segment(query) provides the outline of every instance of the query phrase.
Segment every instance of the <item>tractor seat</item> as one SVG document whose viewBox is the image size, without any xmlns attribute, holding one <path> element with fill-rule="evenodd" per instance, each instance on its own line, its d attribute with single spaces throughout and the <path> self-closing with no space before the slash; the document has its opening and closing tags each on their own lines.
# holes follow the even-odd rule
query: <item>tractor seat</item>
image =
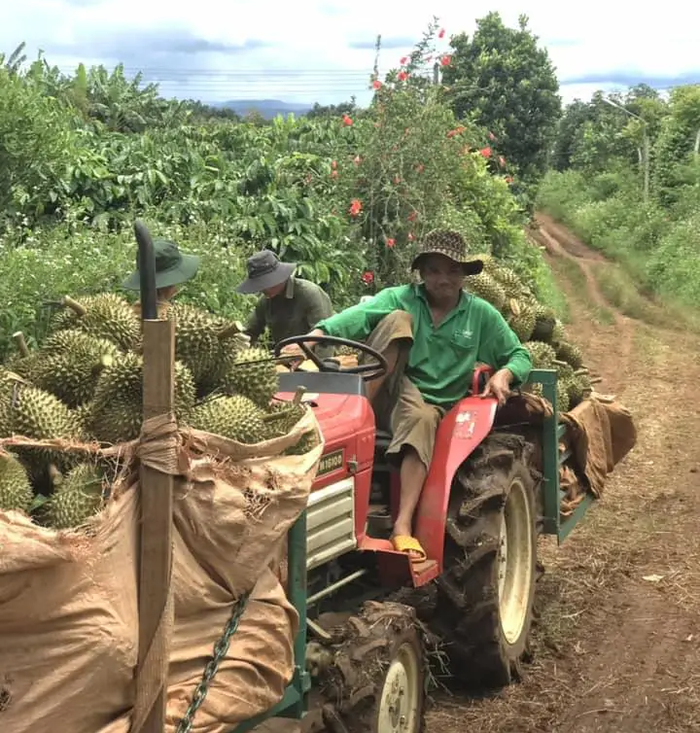
<svg viewBox="0 0 700 733">
<path fill-rule="evenodd" d="M 391 432 L 379 429 L 377 429 L 375 433 L 375 442 L 376 448 L 385 450 L 389 445 L 391 441 L 393 436 Z"/>
</svg>

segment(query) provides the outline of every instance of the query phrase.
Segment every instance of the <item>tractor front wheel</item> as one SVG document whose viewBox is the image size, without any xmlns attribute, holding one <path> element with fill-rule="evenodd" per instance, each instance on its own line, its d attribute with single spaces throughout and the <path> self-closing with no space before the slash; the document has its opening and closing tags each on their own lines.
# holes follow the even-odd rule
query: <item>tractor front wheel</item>
<svg viewBox="0 0 700 733">
<path fill-rule="evenodd" d="M 327 701 L 323 709 L 323 721 L 327 731 L 334 733 L 420 733 L 424 730 L 425 690 L 427 667 L 422 636 L 413 609 L 398 603 L 382 603 L 370 601 L 364 604 L 359 615 L 350 617 L 341 632 L 344 638 L 335 650 L 332 666 L 328 670 L 324 686 L 323 696 Z"/>
<path fill-rule="evenodd" d="M 451 659 L 452 674 L 466 682 L 487 686 L 504 686 L 520 678 L 522 661 L 528 654 L 535 591 L 537 550 L 537 476 L 530 466 L 530 446 L 519 434 L 495 434 L 488 437 L 458 472 L 451 493 L 446 532 L 444 570 L 438 581 L 437 607 L 433 622 L 439 635 L 447 642 L 445 650 Z"/>
</svg>

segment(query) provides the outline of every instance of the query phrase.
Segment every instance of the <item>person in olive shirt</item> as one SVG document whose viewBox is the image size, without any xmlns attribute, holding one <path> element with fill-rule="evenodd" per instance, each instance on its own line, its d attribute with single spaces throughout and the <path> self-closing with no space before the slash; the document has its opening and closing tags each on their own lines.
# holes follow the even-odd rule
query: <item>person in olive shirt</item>
<svg viewBox="0 0 700 733">
<path fill-rule="evenodd" d="M 391 536 L 395 549 L 408 553 L 414 563 L 426 560 L 425 551 L 412 535 L 412 520 L 431 461 L 438 424 L 445 412 L 469 392 L 476 362 L 487 364 L 496 370 L 481 395 L 492 396 L 504 405 L 512 387 L 525 383 L 532 367 L 530 356 L 498 310 L 484 300 L 463 290 L 464 276 L 481 273 L 484 262 L 467 257 L 465 241 L 458 232 L 442 230 L 428 233 L 411 269 L 418 269 L 422 283 L 384 289 L 367 301 L 319 321 L 309 335 L 327 335 L 363 341 L 385 355 L 390 369 L 383 379 L 368 383 L 367 393 L 373 404 L 378 426 L 393 433 L 387 456 L 399 461 L 401 483 L 400 506 Z"/>
<path fill-rule="evenodd" d="M 315 283 L 293 276 L 297 264 L 281 262 L 271 250 L 263 250 L 252 255 L 247 262 L 247 279 L 237 288 L 237 292 L 244 294 L 263 293 L 247 323 L 246 332 L 254 344 L 268 326 L 275 343 L 289 337 L 306 333 L 321 320 L 332 315 L 333 311 L 329 296 Z M 315 352 L 322 358 L 333 355 L 333 348 L 316 347 Z"/>
</svg>

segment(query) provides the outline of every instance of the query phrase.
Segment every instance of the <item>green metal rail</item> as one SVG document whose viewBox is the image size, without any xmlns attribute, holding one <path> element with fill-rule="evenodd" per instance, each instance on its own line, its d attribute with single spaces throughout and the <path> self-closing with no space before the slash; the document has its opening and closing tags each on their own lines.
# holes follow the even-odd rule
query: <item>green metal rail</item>
<svg viewBox="0 0 700 733">
<path fill-rule="evenodd" d="M 563 542 L 584 515 L 594 500 L 594 496 L 588 493 L 570 516 L 562 520 L 560 512 L 561 502 L 565 495 L 560 489 L 559 474 L 560 466 L 571 456 L 568 451 L 561 455 L 559 453 L 559 440 L 565 433 L 565 426 L 559 423 L 559 412 L 557 398 L 557 372 L 553 370 L 544 370 L 538 369 L 531 372 L 529 382 L 543 384 L 543 396 L 551 403 L 553 410 L 552 416 L 545 419 L 543 426 L 543 464 L 544 534 L 556 535 L 559 545 Z"/>
</svg>

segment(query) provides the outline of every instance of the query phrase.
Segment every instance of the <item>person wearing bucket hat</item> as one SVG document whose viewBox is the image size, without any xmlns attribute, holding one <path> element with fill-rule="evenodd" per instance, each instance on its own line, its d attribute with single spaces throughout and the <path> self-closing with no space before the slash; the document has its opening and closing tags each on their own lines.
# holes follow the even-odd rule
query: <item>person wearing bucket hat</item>
<svg viewBox="0 0 700 733">
<path fill-rule="evenodd" d="M 286 338 L 306 333 L 319 321 L 330 316 L 333 311 L 330 299 L 323 289 L 314 283 L 294 275 L 296 264 L 283 262 L 270 250 L 263 250 L 251 256 L 247 261 L 247 279 L 237 287 L 237 292 L 244 294 L 261 294 L 254 310 L 247 323 L 246 332 L 254 344 L 268 326 L 273 340 L 276 343 Z M 325 358 L 333 355 L 333 348 L 315 347 L 315 351 L 319 357 Z"/>
<path fill-rule="evenodd" d="M 414 563 L 427 559 L 425 552 L 412 533 L 412 522 L 432 457 L 438 424 L 446 411 L 468 394 L 476 363 L 487 364 L 495 370 L 480 396 L 496 397 L 500 405 L 505 403 L 511 388 L 526 382 L 532 366 L 530 356 L 499 311 L 486 301 L 463 290 L 464 277 L 482 272 L 484 262 L 468 255 L 465 241 L 459 232 L 437 229 L 426 236 L 411 265 L 420 275 L 421 282 L 383 289 L 372 298 L 319 322 L 309 335 L 329 335 L 365 342 L 385 356 L 389 365 L 387 375 L 367 384 L 367 396 L 372 401 L 378 427 L 392 434 L 386 457 L 399 467 L 401 485 L 398 515 L 394 522 L 392 541 L 396 550 L 408 553 Z"/>
<path fill-rule="evenodd" d="M 153 240 L 153 244 L 155 259 L 157 302 L 159 314 L 164 306 L 173 298 L 183 283 L 195 277 L 199 269 L 200 259 L 197 255 L 182 253 L 177 245 L 172 241 L 158 238 Z M 122 288 L 135 291 L 140 291 L 140 273 L 138 267 L 138 252 L 136 269 L 123 283 Z M 140 302 L 134 304 L 135 309 L 140 315 Z"/>
</svg>

